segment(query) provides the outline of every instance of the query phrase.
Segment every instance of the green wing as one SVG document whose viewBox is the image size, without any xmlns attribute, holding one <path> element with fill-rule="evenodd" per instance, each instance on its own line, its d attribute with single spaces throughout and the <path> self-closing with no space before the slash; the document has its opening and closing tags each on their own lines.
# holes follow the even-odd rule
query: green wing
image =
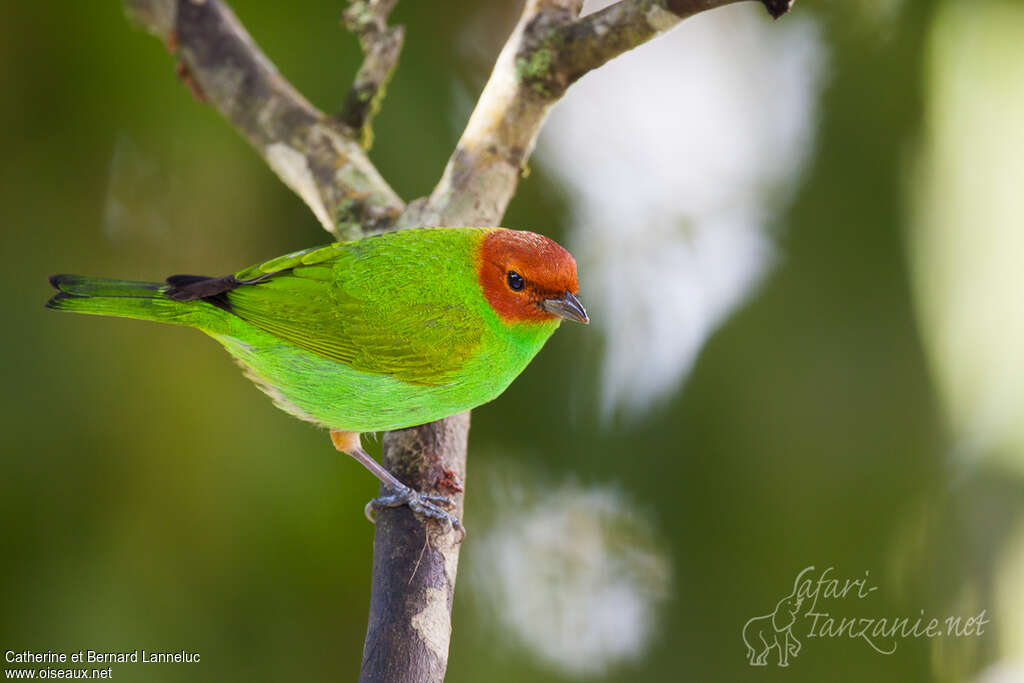
<svg viewBox="0 0 1024 683">
<path fill-rule="evenodd" d="M 299 347 L 364 372 L 388 375 L 412 384 L 441 385 L 457 380 L 459 371 L 478 347 L 484 324 L 466 296 L 466 288 L 450 281 L 466 278 L 464 258 L 458 251 L 446 257 L 451 245 L 436 245 L 425 252 L 416 240 L 368 238 L 358 242 L 335 244 L 286 255 L 236 273 L 238 281 L 256 281 L 225 293 L 231 311 L 249 323 Z"/>
</svg>

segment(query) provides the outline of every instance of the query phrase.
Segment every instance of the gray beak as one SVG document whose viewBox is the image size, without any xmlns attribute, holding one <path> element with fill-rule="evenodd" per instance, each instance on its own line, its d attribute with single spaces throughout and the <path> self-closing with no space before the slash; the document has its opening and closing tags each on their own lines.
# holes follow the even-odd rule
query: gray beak
<svg viewBox="0 0 1024 683">
<path fill-rule="evenodd" d="M 585 310 L 579 300 L 570 292 L 567 289 L 562 297 L 545 299 L 541 302 L 541 306 L 548 312 L 565 319 L 585 324 L 589 324 L 589 318 Z"/>
</svg>

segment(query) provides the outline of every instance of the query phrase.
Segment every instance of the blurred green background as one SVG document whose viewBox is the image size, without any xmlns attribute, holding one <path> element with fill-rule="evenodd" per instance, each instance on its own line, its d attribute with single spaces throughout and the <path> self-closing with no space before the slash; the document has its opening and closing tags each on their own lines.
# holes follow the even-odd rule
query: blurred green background
<svg viewBox="0 0 1024 683">
<path fill-rule="evenodd" d="M 449 681 L 643 680 L 954 681 L 1024 675 L 1014 664 L 1024 652 L 1024 485 L 1021 276 L 1020 159 L 1024 158 L 1020 36 L 1024 31 L 1019 3 L 894 0 L 853 3 L 801 0 L 791 18 L 753 19 L 769 31 L 802 13 L 826 51 L 807 165 L 768 227 L 776 246 L 775 265 L 705 343 L 688 378 L 636 416 L 600 410 L 601 327 L 566 326 L 503 397 L 472 415 L 466 522 L 470 530 L 459 571 Z M 114 679 L 149 681 L 354 680 L 359 667 L 369 596 L 372 530 L 360 511 L 378 489 L 372 477 L 334 451 L 323 433 L 278 411 L 238 371 L 216 344 L 191 330 L 44 311 L 49 273 L 74 272 L 152 281 L 180 271 L 216 275 L 329 239 L 311 215 L 211 108 L 191 100 L 162 44 L 126 22 L 119 2 L 6 3 L 0 6 L 0 129 L 3 135 L 0 194 L 6 301 L 0 469 L 0 650 L 198 650 L 200 665 L 114 665 Z M 516 12 L 449 1 L 399 4 L 392 20 L 407 27 L 406 49 L 375 127 L 374 162 L 406 201 L 430 192 Z M 834 615 L 879 618 L 989 614 L 983 637 L 900 640 L 895 654 L 880 655 L 859 639 L 799 637 L 805 646 L 788 668 L 748 666 L 740 633 L 747 619 L 768 613 L 809 565 L 879 586 L 868 600 L 833 601 Z M 299 90 L 326 112 L 338 108 L 361 58 L 355 40 L 337 25 L 342 3 L 239 0 L 233 6 L 257 42 Z M 503 223 L 532 228 L 587 251 L 585 232 L 573 231 L 572 195 L 544 164 L 534 163 Z M 526 602 L 555 594 L 536 617 L 567 638 L 546 654 L 505 614 L 518 586 Z M 572 652 L 594 627 L 610 642 L 638 642 L 582 667 Z M 540 545 L 527 582 L 492 575 L 498 547 L 521 561 Z M 516 538 L 519 519 L 566 540 Z M 562 523 L 536 517 L 565 499 L 572 503 Z M 976 274 L 1005 273 L 1006 278 L 957 278 L 968 257 Z M 969 251 L 979 234 L 988 248 Z M 595 585 L 568 585 L 582 575 Z"/>
</svg>

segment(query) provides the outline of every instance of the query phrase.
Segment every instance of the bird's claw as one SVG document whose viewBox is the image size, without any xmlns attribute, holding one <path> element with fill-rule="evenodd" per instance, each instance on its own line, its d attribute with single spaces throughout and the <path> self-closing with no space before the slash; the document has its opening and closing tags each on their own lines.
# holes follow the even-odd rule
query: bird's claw
<svg viewBox="0 0 1024 683">
<path fill-rule="evenodd" d="M 390 489 L 392 493 L 370 500 L 364 508 L 364 514 L 371 523 L 376 523 L 375 512 L 385 508 L 392 508 L 407 505 L 415 514 L 447 524 L 454 530 L 460 533 L 459 544 L 463 541 L 466 535 L 465 529 L 458 518 L 444 508 L 454 509 L 455 505 L 451 499 L 443 496 L 420 493 L 408 487 L 398 490 Z"/>
</svg>

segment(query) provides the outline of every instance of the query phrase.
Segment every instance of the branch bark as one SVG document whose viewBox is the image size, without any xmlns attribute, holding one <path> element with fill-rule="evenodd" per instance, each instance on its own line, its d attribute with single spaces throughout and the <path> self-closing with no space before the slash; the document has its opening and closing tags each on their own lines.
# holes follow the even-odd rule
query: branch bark
<svg viewBox="0 0 1024 683">
<path fill-rule="evenodd" d="M 126 0 L 126 9 L 133 20 L 164 41 L 180 61 L 179 72 L 196 94 L 215 107 L 250 143 L 286 185 L 302 198 L 326 230 L 342 240 L 359 237 L 363 229 L 379 230 L 391 226 L 405 205 L 386 183 L 355 140 L 353 131 L 315 108 L 285 80 L 266 56 L 262 53 L 231 10 L 219 0 Z"/>
<path fill-rule="evenodd" d="M 742 0 L 622 0 L 599 11 L 577 19 L 583 0 L 528 0 L 517 25 L 505 45 L 441 179 L 428 200 L 413 202 L 399 219 L 399 225 L 493 225 L 499 222 L 513 194 L 549 108 L 562 97 L 569 86 L 590 70 L 672 28 L 688 16 Z M 759 0 L 775 18 L 788 10 L 795 0 Z"/>
<path fill-rule="evenodd" d="M 404 28 L 400 26 L 388 27 L 386 23 L 387 16 L 398 0 L 355 0 L 343 14 L 342 21 L 347 28 L 359 37 L 360 44 L 365 54 L 365 59 L 356 76 L 353 86 L 346 98 L 339 116 L 341 122 L 356 132 L 363 148 L 369 150 L 373 143 L 372 120 L 379 110 L 387 85 L 397 65 L 404 40 Z"/>
<path fill-rule="evenodd" d="M 527 0 L 523 13 L 503 49 L 441 179 L 429 198 L 412 201 L 399 219 L 398 227 L 435 225 L 476 226 L 498 225 L 513 194 L 549 108 L 562 96 L 570 84 L 592 68 L 674 26 L 686 16 L 738 0 L 623 0 L 602 11 L 578 19 L 583 0 Z M 425 546 L 411 530 L 418 527 L 407 507 L 384 511 L 378 519 L 370 620 L 360 681 L 442 681 L 447 663 L 447 642 L 451 632 L 450 617 L 460 546 L 449 542 L 432 526 L 426 532 L 430 542 L 418 563 L 420 575 L 409 571 L 409 559 Z M 384 442 L 385 467 L 416 475 L 411 479 L 399 478 L 421 490 L 448 495 L 456 494 L 437 485 L 451 471 L 465 477 L 469 413 L 403 431 L 405 443 L 439 444 L 438 434 L 450 435 L 443 448 L 395 448 L 387 435 Z M 386 668 L 386 661 L 410 662 L 408 648 L 427 655 L 421 659 L 425 666 L 400 671 Z M 771 12 L 782 2 L 788 10 L 793 0 L 761 0 Z M 378 556 L 388 548 L 392 562 L 378 565 Z M 544 87 L 554 73 L 560 86 Z M 458 510 L 462 510 L 462 494 L 456 495 Z M 408 628 L 414 617 L 421 628 Z M 411 645 L 408 637 L 422 641 Z"/>
<path fill-rule="evenodd" d="M 530 32 L 520 58 L 526 67 L 535 64 L 543 65 L 550 59 L 551 68 L 527 69 L 523 77 L 533 87 L 560 96 L 567 87 L 592 69 L 674 27 L 682 20 L 700 12 L 743 0 L 623 0 L 571 23 L 549 28 L 539 26 Z M 795 0 L 760 0 L 772 17 L 777 18 L 788 11 Z"/>
<path fill-rule="evenodd" d="M 369 620 L 363 655 L 360 681 L 443 681 L 447 665 L 451 625 L 451 613 L 459 553 L 458 536 L 432 523 L 425 525 L 406 508 L 380 511 L 375 531 L 373 577 Z M 469 411 L 439 421 L 414 428 L 387 433 L 383 438 L 384 465 L 401 480 L 420 489 L 453 497 L 457 504 L 455 513 L 461 520 L 463 512 L 462 482 L 465 477 L 466 455 L 470 418 Z"/>
<path fill-rule="evenodd" d="M 549 109 L 582 75 L 678 24 L 685 17 L 740 0 L 623 0 L 579 19 L 582 0 L 528 0 L 516 26 L 501 53 L 456 148 L 432 194 L 405 206 L 374 168 L 356 138 L 369 147 L 370 124 L 402 46 L 402 28 L 388 28 L 384 20 L 398 0 L 354 0 L 343 20 L 360 38 L 366 57 L 340 115 L 329 118 L 310 105 L 278 72 L 257 47 L 231 11 L 219 0 L 125 0 L 130 15 L 179 54 L 179 74 L 196 96 L 210 102 L 249 140 L 280 178 L 304 200 L 327 230 L 344 240 L 391 227 L 499 225 Z M 372 594 L 360 681 L 440 682 L 446 672 L 459 547 L 456 534 L 416 519 L 407 506 L 379 511 L 375 533 Z M 403 482 L 423 492 L 452 496 L 462 517 L 469 412 L 383 436 L 383 465 Z M 789 10 L 794 0 L 759 0 L 774 18 Z"/>
</svg>

